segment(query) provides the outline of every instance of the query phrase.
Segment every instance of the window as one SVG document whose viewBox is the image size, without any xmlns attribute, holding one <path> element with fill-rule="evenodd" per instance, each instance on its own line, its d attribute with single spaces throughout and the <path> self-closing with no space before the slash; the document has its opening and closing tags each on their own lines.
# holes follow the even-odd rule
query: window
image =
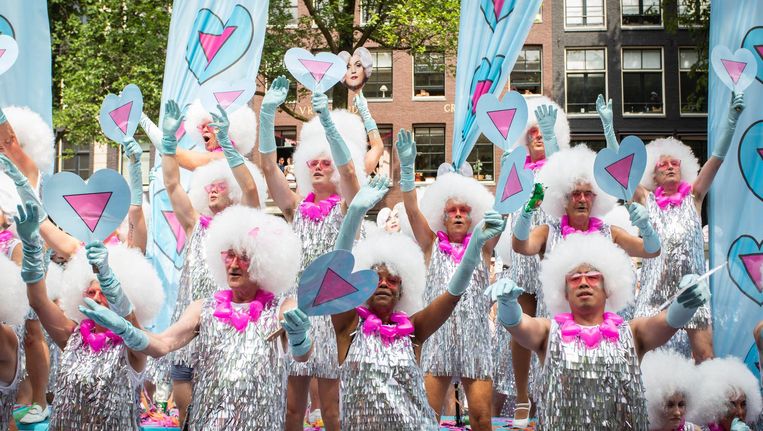
<svg viewBox="0 0 763 431">
<path fill-rule="evenodd" d="M 481 181 L 494 181 L 494 146 L 491 141 L 481 134 L 476 142 L 474 147 L 468 157 L 467 160 L 472 167 L 475 178 Z"/>
<path fill-rule="evenodd" d="M 710 0 L 678 0 L 678 15 L 679 27 L 686 28 L 696 26 L 701 26 L 707 18 L 707 10 L 709 7 Z"/>
<path fill-rule="evenodd" d="M 538 12 L 534 20 L 534 23 L 541 23 L 543 22 L 542 19 L 543 5 L 541 1 L 541 6 L 540 4 Z"/>
<path fill-rule="evenodd" d="M 298 0 L 289 0 L 289 11 L 291 18 L 287 23 L 287 27 L 295 27 L 299 24 L 299 19 Z"/>
<path fill-rule="evenodd" d="M 90 153 L 89 148 L 85 149 L 78 149 L 72 154 L 62 154 L 60 161 L 60 171 L 65 172 L 72 172 L 84 179 L 88 179 L 91 174 L 90 163 Z"/>
<path fill-rule="evenodd" d="M 445 71 L 444 54 L 440 52 L 424 52 L 426 53 L 416 55 L 414 59 L 414 97 L 420 97 L 437 96 L 444 97 L 445 93 Z"/>
<path fill-rule="evenodd" d="M 414 125 L 414 137 L 417 149 L 416 166 L 416 180 L 422 181 L 428 178 L 435 178 L 440 165 L 445 162 L 445 127 L 442 123 L 438 125 Z"/>
<path fill-rule="evenodd" d="M 605 25 L 605 13 L 604 0 L 566 0 L 565 5 L 565 27 L 570 28 L 597 27 L 603 28 Z"/>
<path fill-rule="evenodd" d="M 393 96 L 393 84 L 392 51 L 371 51 L 374 64 L 372 74 L 363 88 L 363 92 L 366 98 L 383 99 L 391 99 Z"/>
<path fill-rule="evenodd" d="M 592 150 L 597 152 L 602 149 L 606 147 L 606 140 L 601 139 L 601 135 L 596 136 L 594 135 L 589 136 L 587 135 L 583 135 L 579 136 L 573 136 L 571 140 L 570 145 L 572 147 L 579 145 L 585 145 Z"/>
<path fill-rule="evenodd" d="M 384 146 L 384 151 L 380 159 L 376 169 L 376 174 L 384 174 L 391 178 L 394 181 L 398 180 L 398 176 L 396 174 L 399 170 L 399 164 L 396 159 L 394 148 L 393 150 L 394 139 L 393 124 L 378 124 L 378 130 Z"/>
<path fill-rule="evenodd" d="M 661 0 L 622 0 L 622 22 L 623 26 L 662 26 Z"/>
<path fill-rule="evenodd" d="M 606 53 L 604 49 L 574 49 L 566 51 L 566 111 L 570 114 L 596 114 L 595 101 L 596 95 L 601 94 L 606 97 L 607 93 L 606 82 Z"/>
<path fill-rule="evenodd" d="M 524 47 L 520 52 L 510 77 L 510 83 L 512 89 L 524 94 L 542 94 L 542 80 L 541 47 Z"/>
<path fill-rule="evenodd" d="M 662 54 L 661 49 L 623 49 L 623 76 L 622 80 L 623 92 L 623 114 L 664 114 L 663 87 Z"/>
<path fill-rule="evenodd" d="M 679 48 L 679 81 L 680 103 L 680 110 L 681 114 L 703 114 L 707 113 L 708 104 L 706 83 L 707 81 L 707 70 L 696 70 L 692 71 L 693 66 L 698 63 L 698 54 L 696 48 Z"/>
<path fill-rule="evenodd" d="M 275 133 L 276 143 L 277 147 L 296 147 L 297 139 L 297 131 L 296 126 L 276 126 L 274 131 Z"/>
</svg>

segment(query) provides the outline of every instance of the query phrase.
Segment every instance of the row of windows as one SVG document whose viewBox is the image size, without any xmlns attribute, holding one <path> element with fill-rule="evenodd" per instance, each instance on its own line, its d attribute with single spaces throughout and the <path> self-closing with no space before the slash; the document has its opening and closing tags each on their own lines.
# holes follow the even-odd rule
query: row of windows
<svg viewBox="0 0 763 431">
<path fill-rule="evenodd" d="M 565 28 L 569 30 L 584 29 L 604 29 L 606 25 L 606 0 L 565 0 L 564 16 Z M 659 27 L 663 26 L 663 0 L 621 0 L 621 22 L 623 26 L 636 27 L 640 26 Z M 679 22 L 683 23 L 690 13 L 698 8 L 707 8 L 710 0 L 678 0 L 678 8 Z"/>
</svg>

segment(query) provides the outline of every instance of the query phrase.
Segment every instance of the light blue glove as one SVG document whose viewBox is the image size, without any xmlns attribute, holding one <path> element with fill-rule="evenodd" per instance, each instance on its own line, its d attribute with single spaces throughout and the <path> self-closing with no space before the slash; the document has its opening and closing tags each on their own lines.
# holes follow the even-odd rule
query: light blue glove
<svg viewBox="0 0 763 431">
<path fill-rule="evenodd" d="M 0 109 L 0 125 L 4 124 L 7 120 L 7 118 L 4 113 L 1 107 Z"/>
<path fill-rule="evenodd" d="M 124 155 L 129 161 L 128 168 L 131 199 L 131 205 L 142 206 L 143 190 L 141 163 L 142 148 L 140 146 L 132 137 L 128 137 L 123 142 Z"/>
<path fill-rule="evenodd" d="M 135 327 L 128 321 L 111 310 L 98 304 L 90 298 L 84 298 L 85 306 L 79 306 L 79 311 L 99 325 L 110 330 L 120 337 L 128 348 L 134 351 L 143 351 L 148 347 L 149 343 L 148 335 L 143 331 Z"/>
<path fill-rule="evenodd" d="M 401 168 L 400 188 L 402 192 L 409 192 L 415 189 L 415 163 L 417 152 L 416 145 L 411 132 L 403 129 L 398 132 L 396 145 Z"/>
<path fill-rule="evenodd" d="M 553 154 L 559 149 L 555 132 L 555 127 L 558 111 L 553 105 L 541 105 L 536 109 L 535 114 L 541 134 L 542 132 L 546 158 L 550 157 Z"/>
<path fill-rule="evenodd" d="M 281 321 L 281 325 L 286 332 L 291 352 L 293 357 L 298 357 L 306 355 L 311 347 L 312 343 L 307 333 L 311 325 L 309 318 L 302 310 L 295 308 L 284 313 L 284 320 Z"/>
<path fill-rule="evenodd" d="M 486 211 L 482 222 L 474 228 L 471 239 L 468 244 L 464 255 L 448 285 L 447 289 L 449 293 L 455 296 L 461 296 L 466 290 L 472 277 L 474 271 L 482 260 L 482 249 L 487 241 L 500 235 L 506 227 L 506 221 L 500 214 L 493 210 Z"/>
<path fill-rule="evenodd" d="M 529 237 L 531 229 L 532 223 L 532 219 L 533 213 L 531 212 L 521 211 L 516 219 L 516 221 L 513 227 L 512 232 L 513 236 L 522 241 L 526 241 Z"/>
<path fill-rule="evenodd" d="M 319 117 L 321 123 L 325 131 L 326 137 L 330 147 L 332 158 L 337 166 L 343 166 L 349 163 L 352 159 L 350 151 L 339 132 L 336 128 L 331 116 L 328 106 L 328 99 L 326 95 L 322 93 L 314 93 L 312 99 L 312 104 L 313 110 Z M 362 167 L 356 167 L 359 169 Z"/>
<path fill-rule="evenodd" d="M 739 117 L 745 108 L 744 93 L 740 92 L 739 94 L 732 93 L 732 98 L 731 105 L 728 116 L 728 122 L 717 142 L 713 146 L 712 156 L 723 160 L 727 153 L 733 136 L 736 129 L 736 124 Z"/>
<path fill-rule="evenodd" d="M 367 212 L 377 204 L 386 194 L 389 191 L 390 183 L 389 179 L 384 175 L 377 175 L 359 189 L 348 208 L 335 243 L 334 250 L 346 250 L 351 251 L 359 227 Z"/>
<path fill-rule="evenodd" d="M 617 151 L 619 148 L 619 144 L 615 135 L 613 124 L 612 98 L 605 102 L 603 95 L 599 94 L 596 103 L 596 108 L 602 123 L 607 146 L 607 148 Z"/>
<path fill-rule="evenodd" d="M 274 123 L 276 111 L 279 106 L 283 104 L 288 94 L 290 82 L 285 76 L 281 75 L 274 80 L 270 88 L 266 93 L 263 99 L 260 112 L 259 147 L 260 154 L 268 154 L 276 151 L 276 144 L 274 130 Z"/>
<path fill-rule="evenodd" d="M 142 113 L 139 122 L 139 124 L 144 131 L 151 142 L 159 153 L 161 154 L 163 148 L 162 143 L 162 132 L 145 113 Z"/>
<path fill-rule="evenodd" d="M 182 123 L 182 113 L 177 103 L 173 100 L 168 100 L 165 104 L 165 111 L 162 126 L 162 131 L 163 135 L 162 140 L 162 148 L 160 152 L 164 155 L 175 155 L 177 150 L 177 144 L 176 133 Z"/>
<path fill-rule="evenodd" d="M 243 156 L 235 149 L 228 135 L 229 127 L 229 120 L 227 114 L 221 105 L 217 104 L 220 115 L 213 113 L 211 114 L 214 121 L 208 126 L 217 128 L 216 138 L 219 144 L 222 149 L 229 166 L 232 169 L 244 164 L 245 160 Z"/>
<path fill-rule="evenodd" d="M 650 222 L 648 212 L 644 206 L 638 203 L 632 203 L 626 206 L 628 213 L 629 213 L 631 224 L 638 228 L 643 239 L 644 245 L 644 250 L 649 253 L 654 253 L 660 250 L 661 246 L 659 237 Z"/>
<path fill-rule="evenodd" d="M 366 131 L 368 133 L 379 129 L 375 121 L 372 117 L 368 105 L 367 101 L 361 90 L 356 96 L 354 100 L 355 107 L 357 108 L 358 112 L 363 120 Z"/>
<path fill-rule="evenodd" d="M 25 175 L 19 171 L 17 167 L 4 155 L 0 153 L 0 167 L 14 182 L 18 194 L 20 198 L 21 202 L 34 202 L 38 209 L 39 221 L 41 224 L 47 217 L 47 216 L 38 197 Z"/>
<path fill-rule="evenodd" d="M 684 291 L 670 304 L 667 314 L 667 322 L 672 328 L 679 329 L 687 325 L 695 313 L 697 309 L 707 302 L 710 296 L 709 288 L 706 279 L 697 284 L 698 275 L 694 274 L 688 274 L 683 276 L 679 285 L 679 291 L 689 286 L 692 286 Z"/>
<path fill-rule="evenodd" d="M 27 283 L 35 283 L 39 281 L 44 277 L 45 269 L 42 242 L 39 232 L 40 223 L 38 217 L 38 206 L 29 200 L 24 206 L 18 205 L 17 210 L 18 215 L 13 217 L 15 224 L 17 233 L 22 243 L 22 249 L 23 255 L 21 273 L 22 279 Z"/>
<path fill-rule="evenodd" d="M 751 431 L 751 429 L 748 425 L 738 418 L 735 417 L 732 422 L 731 425 L 730 431 Z"/>
<path fill-rule="evenodd" d="M 499 322 L 508 328 L 516 326 L 520 323 L 523 315 L 523 311 L 518 303 L 518 297 L 525 291 L 512 280 L 508 278 L 502 278 L 488 288 L 488 292 L 491 296 L 492 301 L 498 303 L 497 318 Z"/>
<path fill-rule="evenodd" d="M 121 288 L 121 284 L 114 274 L 108 263 L 108 249 L 101 241 L 92 241 L 85 246 L 87 259 L 89 263 L 98 269 L 97 277 L 104 295 L 108 300 L 110 308 L 120 316 L 125 317 L 133 311 L 133 306 Z"/>
</svg>

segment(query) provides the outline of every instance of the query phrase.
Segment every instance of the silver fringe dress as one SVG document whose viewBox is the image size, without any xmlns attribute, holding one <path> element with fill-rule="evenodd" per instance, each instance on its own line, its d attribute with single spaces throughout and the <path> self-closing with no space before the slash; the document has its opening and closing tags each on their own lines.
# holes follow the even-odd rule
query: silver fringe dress
<svg viewBox="0 0 763 431">
<path fill-rule="evenodd" d="M 619 339 L 616 343 L 605 340 L 595 349 L 590 349 L 579 339 L 566 343 L 562 341 L 560 325 L 552 319 L 544 366 L 544 371 L 541 383 L 542 395 L 537 401 L 539 418 L 537 429 L 550 431 L 573 430 L 621 431 L 625 430 L 648 431 L 648 422 L 645 397 L 638 358 L 629 324 L 625 321 L 619 328 Z"/>
<path fill-rule="evenodd" d="M 282 431 L 285 419 L 285 397 L 287 370 L 285 356 L 280 337 L 272 341 L 266 341 L 267 337 L 279 328 L 279 307 L 274 305 L 264 309 L 256 323 L 251 321 L 241 333 L 232 326 L 217 319 L 213 314 L 216 307 L 216 301 L 211 298 L 204 302 L 200 318 L 200 329 L 197 338 L 192 402 L 189 411 L 188 428 L 193 431 L 232 431 L 265 430 Z M 249 308 L 248 304 L 232 304 L 235 309 Z"/>
<path fill-rule="evenodd" d="M 448 376 L 480 380 L 491 380 L 493 375 L 492 340 L 489 324 L 490 299 L 483 294 L 489 283 L 489 272 L 483 261 L 476 268 L 465 292 L 448 320 L 424 343 L 422 351 L 422 368 L 424 372 L 436 376 Z M 428 304 L 445 291 L 458 266 L 453 259 L 439 248 L 439 240 L 435 239 L 427 277 L 427 285 L 424 295 L 424 303 Z"/>
<path fill-rule="evenodd" d="M 62 353 L 49 428 L 52 431 L 89 431 L 138 430 L 138 420 L 140 413 L 139 392 L 142 381 L 142 374 L 135 371 L 129 363 L 127 349 L 123 343 L 115 345 L 108 341 L 104 349 L 97 353 L 84 343 L 78 326 L 70 337 Z"/>
<path fill-rule="evenodd" d="M 17 339 L 17 359 L 15 375 L 12 381 L 7 384 L 0 383 L 0 429 L 5 430 L 10 429 L 10 425 L 18 388 L 25 375 L 25 354 L 23 342 L 23 338 L 21 335 L 24 330 L 24 325 L 13 326 Z"/>
<path fill-rule="evenodd" d="M 538 278 L 538 274 L 540 269 L 540 257 L 537 255 L 528 256 L 515 252 L 512 247 L 510 251 L 510 266 L 509 277 L 525 290 L 525 293 L 535 295 L 540 291 L 540 286 Z M 532 219 L 531 230 L 541 225 L 553 222 L 553 218 L 549 216 L 540 208 L 533 212 Z M 525 210 L 522 208 L 511 215 L 512 233 L 514 225 L 520 216 L 520 212 Z"/>
<path fill-rule="evenodd" d="M 511 341 L 511 335 L 507 329 L 497 320 L 491 325 L 491 329 L 493 337 L 493 355 L 494 361 L 493 384 L 493 389 L 499 393 L 510 396 L 516 395 L 516 391 L 515 380 L 512 365 L 512 359 L 510 343 Z M 496 275 L 496 281 L 510 276 L 510 268 Z"/>
</svg>

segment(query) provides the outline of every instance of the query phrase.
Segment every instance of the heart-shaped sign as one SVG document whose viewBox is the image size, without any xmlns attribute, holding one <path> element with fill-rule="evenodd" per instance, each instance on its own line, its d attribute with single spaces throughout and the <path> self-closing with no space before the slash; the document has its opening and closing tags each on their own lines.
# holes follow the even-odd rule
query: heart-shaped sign
<svg viewBox="0 0 763 431">
<path fill-rule="evenodd" d="M 752 124 L 744 133 L 740 141 L 738 152 L 738 162 L 744 179 L 748 187 L 757 198 L 763 200 L 763 120 Z"/>
<path fill-rule="evenodd" d="M 251 14 L 247 8 L 238 3 L 233 9 L 227 21 L 223 23 L 222 19 L 212 11 L 206 8 L 199 10 L 193 25 L 186 48 L 186 61 L 190 70 L 201 85 L 229 68 L 245 55 L 251 45 L 253 38 L 253 23 Z"/>
<path fill-rule="evenodd" d="M 504 151 L 509 151 L 526 127 L 528 115 L 526 102 L 523 96 L 515 91 L 510 91 L 500 102 L 494 94 L 485 94 L 478 101 L 476 113 L 479 129 L 489 140 Z"/>
<path fill-rule="evenodd" d="M 143 110 L 143 100 L 141 92 L 138 86 L 134 84 L 128 84 L 118 96 L 113 94 L 108 94 L 102 103 L 99 116 L 99 120 L 103 133 L 110 139 L 117 143 L 121 144 L 126 137 L 132 137 L 137 129 Z"/>
<path fill-rule="evenodd" d="M 763 83 L 763 26 L 758 26 L 750 29 L 745 36 L 742 43 L 742 47 L 753 53 L 757 64 L 757 72 L 756 77 L 759 82 Z"/>
<path fill-rule="evenodd" d="M 254 80 L 250 78 L 246 78 L 234 81 L 216 80 L 207 82 L 199 88 L 199 98 L 203 107 L 210 113 L 218 113 L 218 104 L 229 113 L 236 111 L 239 108 L 246 105 L 254 96 L 256 88 L 256 84 Z"/>
<path fill-rule="evenodd" d="M 714 48 L 711 54 L 711 63 L 716 74 L 723 83 L 732 90 L 737 92 L 744 91 L 753 81 L 757 74 L 758 64 L 752 52 L 745 48 L 738 49 L 733 53 L 725 46 L 719 45 Z"/>
<path fill-rule="evenodd" d="M 533 172 L 524 168 L 525 160 L 527 156 L 527 150 L 523 145 L 514 150 L 507 156 L 502 159 L 501 173 L 496 188 L 494 209 L 502 214 L 508 214 L 512 213 L 523 206 L 528 200 L 533 192 L 534 180 L 534 176 Z"/>
<path fill-rule="evenodd" d="M 0 35 L 0 75 L 1 75 L 11 68 L 17 60 L 19 52 L 18 44 L 14 38 L 8 35 Z"/>
<path fill-rule="evenodd" d="M 299 282 L 298 293 L 298 300 L 299 308 L 309 316 L 338 314 L 347 311 L 363 304 L 376 290 L 378 283 L 378 274 L 372 270 L 363 270 L 353 273 L 354 257 L 348 250 L 336 250 L 319 256 L 305 270 Z"/>
<path fill-rule="evenodd" d="M 622 142 L 618 151 L 607 148 L 602 149 L 596 156 L 594 167 L 594 174 L 596 182 L 603 191 L 619 199 L 629 201 L 635 192 L 646 168 L 646 160 L 647 156 L 645 146 L 641 139 L 632 135 L 626 137 Z"/>
<path fill-rule="evenodd" d="M 758 241 L 750 235 L 742 235 L 735 240 L 730 246 L 728 254 L 728 260 L 729 264 L 728 269 L 730 277 L 742 293 L 760 306 L 763 306 L 763 241 Z"/>
<path fill-rule="evenodd" d="M 49 216 L 57 225 L 80 241 L 87 242 L 94 240 L 104 240 L 117 229 L 127 214 L 130 204 L 130 189 L 123 176 L 114 170 L 102 169 L 94 173 L 86 183 L 76 174 L 69 172 L 62 172 L 54 175 L 43 184 L 42 203 Z"/>
<path fill-rule="evenodd" d="M 315 55 L 304 49 L 300 48 L 291 48 L 286 53 L 284 57 L 284 62 L 285 66 L 294 77 L 305 87 L 315 93 L 324 93 L 330 89 L 336 84 L 342 80 L 346 71 L 347 63 L 338 56 L 332 53 L 326 52 L 321 52 Z"/>
</svg>

